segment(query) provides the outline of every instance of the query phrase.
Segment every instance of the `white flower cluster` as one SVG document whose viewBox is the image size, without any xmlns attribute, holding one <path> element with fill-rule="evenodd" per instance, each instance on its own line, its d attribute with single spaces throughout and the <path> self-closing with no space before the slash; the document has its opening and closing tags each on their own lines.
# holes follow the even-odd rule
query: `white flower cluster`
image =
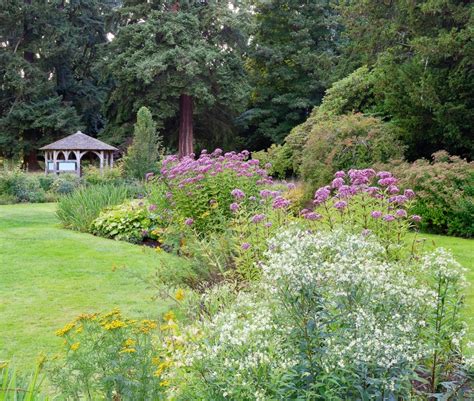
<svg viewBox="0 0 474 401">
<path fill-rule="evenodd" d="M 447 278 L 459 278 L 460 267 L 445 250 L 426 256 L 421 263 L 388 261 L 384 248 L 374 240 L 340 231 L 313 233 L 291 226 L 271 241 L 263 271 L 262 280 L 255 289 L 240 293 L 232 304 L 201 325 L 204 339 L 190 346 L 182 356 L 187 367 L 198 372 L 215 395 L 225 399 L 273 399 L 284 394 L 283 388 L 297 388 L 296 392 L 307 391 L 307 383 L 324 380 L 317 375 L 327 375 L 329 383 L 336 383 L 341 375 L 346 375 L 335 386 L 343 398 L 352 396 L 349 389 L 377 387 L 374 391 L 392 391 L 396 399 L 401 394 L 396 392 L 410 387 L 417 366 L 431 351 L 429 339 L 429 321 L 437 301 L 437 295 L 431 288 L 423 273 L 430 269 Z M 301 393 L 302 398 L 313 396 Z"/>
</svg>

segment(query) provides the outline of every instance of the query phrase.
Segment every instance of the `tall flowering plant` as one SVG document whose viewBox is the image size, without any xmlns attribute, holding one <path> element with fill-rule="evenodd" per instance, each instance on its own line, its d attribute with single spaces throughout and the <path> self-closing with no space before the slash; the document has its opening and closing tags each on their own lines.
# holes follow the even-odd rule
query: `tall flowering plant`
<svg viewBox="0 0 474 401">
<path fill-rule="evenodd" d="M 414 215 L 409 215 L 410 206 L 415 196 L 414 190 L 408 189 L 402 190 L 397 186 L 398 180 L 390 172 L 384 171 L 377 172 L 373 169 L 353 170 L 336 172 L 331 184 L 317 189 L 312 202 L 314 206 L 313 210 L 305 209 L 301 212 L 302 217 L 310 221 L 317 221 L 323 223 L 331 229 L 341 225 L 353 231 L 360 232 L 365 236 L 373 234 L 377 236 L 386 249 L 401 246 L 406 232 L 421 220 L 420 216 Z"/>
<path fill-rule="evenodd" d="M 227 221 L 232 215 L 231 205 L 238 199 L 240 203 L 249 203 L 250 197 L 258 195 L 259 189 L 273 182 L 265 169 L 260 167 L 258 160 L 249 160 L 249 151 L 223 153 L 221 149 L 217 149 L 210 154 L 204 149 L 198 158 L 193 155 L 180 159 L 176 156 L 170 156 L 164 159 L 161 170 L 161 175 L 158 179 L 164 190 L 160 191 L 162 196 L 157 203 L 173 211 L 171 218 L 175 221 L 180 221 L 183 225 L 191 226 L 201 234 L 221 230 Z"/>
</svg>

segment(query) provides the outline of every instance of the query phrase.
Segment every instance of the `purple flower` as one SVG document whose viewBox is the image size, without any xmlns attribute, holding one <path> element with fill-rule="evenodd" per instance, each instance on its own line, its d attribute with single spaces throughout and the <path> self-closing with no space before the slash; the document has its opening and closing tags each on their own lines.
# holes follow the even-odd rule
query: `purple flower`
<svg viewBox="0 0 474 401">
<path fill-rule="evenodd" d="M 241 247 L 243 250 L 247 250 L 251 247 L 250 243 L 246 242 L 242 244 Z"/>
<path fill-rule="evenodd" d="M 258 223 L 264 220 L 265 219 L 265 215 L 261 214 L 257 214 L 253 216 L 251 220 L 254 223 Z"/>
<path fill-rule="evenodd" d="M 378 184 L 382 186 L 388 187 L 396 184 L 397 183 L 397 179 L 393 177 L 385 177 L 387 178 L 383 178 L 378 181 Z"/>
<path fill-rule="evenodd" d="M 311 212 L 304 214 L 303 217 L 308 220 L 313 221 L 318 220 L 322 218 L 322 215 L 319 214 L 314 212 Z"/>
<path fill-rule="evenodd" d="M 407 213 L 406 210 L 402 209 L 398 209 L 395 214 L 396 214 L 396 216 L 401 218 L 403 217 L 407 217 Z"/>
<path fill-rule="evenodd" d="M 404 191 L 404 195 L 409 199 L 411 199 L 415 197 L 415 192 L 411 189 L 407 189 Z"/>
<path fill-rule="evenodd" d="M 388 190 L 390 194 L 395 194 L 399 192 L 399 188 L 395 185 L 392 185 L 388 187 Z"/>
<path fill-rule="evenodd" d="M 273 206 L 272 204 L 273 209 L 283 209 L 289 207 L 291 203 L 290 201 L 280 196 L 277 196 L 273 202 Z"/>
<path fill-rule="evenodd" d="M 362 232 L 362 236 L 366 237 L 371 234 L 371 230 L 367 229 L 364 229 Z"/>
<path fill-rule="evenodd" d="M 231 203 L 230 205 L 230 209 L 232 212 L 236 212 L 239 208 L 239 205 L 238 204 L 234 202 L 235 203 Z"/>
<path fill-rule="evenodd" d="M 380 218 L 382 216 L 382 212 L 380 211 L 372 211 L 371 214 L 372 217 L 376 219 Z"/>
<path fill-rule="evenodd" d="M 263 198 L 267 198 L 272 196 L 272 192 L 270 190 L 264 189 L 266 190 L 261 190 L 260 192 L 260 196 Z"/>
<path fill-rule="evenodd" d="M 331 186 L 333 188 L 339 188 L 344 185 L 344 179 L 340 177 L 337 177 L 332 181 Z"/>
<path fill-rule="evenodd" d="M 422 216 L 416 215 L 412 215 L 411 218 L 412 221 L 416 222 L 420 222 L 422 218 L 420 217 Z"/>
<path fill-rule="evenodd" d="M 250 196 L 249 199 L 251 201 L 255 201 L 257 198 L 254 196 Z"/>
<path fill-rule="evenodd" d="M 185 218 L 185 224 L 189 226 L 191 226 L 194 222 L 195 221 L 191 218 L 187 218 L 186 220 Z"/>
<path fill-rule="evenodd" d="M 272 226 L 272 222 L 267 222 L 266 224 L 265 222 L 265 227 L 270 228 Z"/>
<path fill-rule="evenodd" d="M 343 210 L 346 206 L 347 208 L 347 202 L 343 201 L 339 201 L 334 204 L 334 207 L 339 210 Z"/>
<path fill-rule="evenodd" d="M 330 194 L 330 190 L 329 186 L 325 186 L 318 189 L 315 193 L 314 199 L 313 203 L 318 205 L 324 202 L 328 199 Z"/>
<path fill-rule="evenodd" d="M 391 197 L 388 199 L 389 203 L 396 203 L 401 205 L 408 201 L 408 198 L 404 195 L 397 195 L 392 197 Z"/>
<path fill-rule="evenodd" d="M 270 163 L 266 163 L 265 166 L 266 169 L 270 169 L 272 166 L 272 164 Z"/>
<path fill-rule="evenodd" d="M 243 199 L 245 197 L 245 193 L 241 190 L 236 188 L 237 189 L 232 190 L 231 193 L 232 196 L 237 199 Z"/>
<path fill-rule="evenodd" d="M 335 178 L 344 178 L 346 175 L 347 174 L 343 171 L 337 171 L 334 175 Z"/>
<path fill-rule="evenodd" d="M 387 178 L 392 177 L 392 174 L 390 172 L 386 171 L 381 171 L 375 175 L 379 178 L 383 179 Z"/>
<path fill-rule="evenodd" d="M 287 186 L 288 189 L 291 190 L 296 188 L 296 185 L 293 183 L 288 183 Z"/>
<path fill-rule="evenodd" d="M 384 216 L 383 219 L 384 221 L 391 222 L 395 220 L 395 217 L 393 215 L 389 214 L 388 214 Z"/>
<path fill-rule="evenodd" d="M 151 204 L 148 209 L 150 212 L 155 211 L 157 208 L 158 207 L 154 204 Z"/>
<path fill-rule="evenodd" d="M 154 176 L 154 173 L 152 172 L 148 172 L 150 173 L 146 173 L 145 176 L 145 180 L 147 181 L 151 180 Z"/>
</svg>

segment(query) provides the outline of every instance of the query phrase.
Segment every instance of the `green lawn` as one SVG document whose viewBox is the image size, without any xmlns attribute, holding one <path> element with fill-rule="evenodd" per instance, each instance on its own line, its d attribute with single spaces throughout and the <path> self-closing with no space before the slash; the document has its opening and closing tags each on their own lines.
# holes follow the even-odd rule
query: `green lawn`
<svg viewBox="0 0 474 401">
<path fill-rule="evenodd" d="M 135 275 L 148 276 L 159 263 L 180 263 L 179 259 L 167 254 L 158 254 L 151 249 L 97 237 L 60 228 L 55 218 L 55 204 L 24 204 L 0 206 L 0 360 L 13 359 L 15 366 L 31 368 L 39 352 L 51 353 L 59 349 L 60 341 L 55 335 L 55 331 L 82 312 L 105 311 L 118 307 L 128 316 L 136 318 L 156 318 L 168 305 L 151 299 L 153 291 Z"/>
<path fill-rule="evenodd" d="M 466 307 L 464 311 L 464 317 L 469 326 L 469 339 L 474 342 L 474 239 L 465 239 L 438 235 L 434 235 L 421 233 L 416 236 L 420 239 L 427 239 L 424 245 L 424 249 L 432 249 L 435 247 L 442 247 L 451 250 L 460 264 L 461 264 L 468 270 L 466 276 L 470 286 L 466 290 Z"/>
</svg>

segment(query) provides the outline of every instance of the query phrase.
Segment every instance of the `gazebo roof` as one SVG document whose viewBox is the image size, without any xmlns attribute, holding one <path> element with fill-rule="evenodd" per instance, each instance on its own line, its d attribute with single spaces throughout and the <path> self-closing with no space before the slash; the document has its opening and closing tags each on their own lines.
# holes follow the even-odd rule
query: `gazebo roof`
<svg viewBox="0 0 474 401">
<path fill-rule="evenodd" d="M 118 150 L 118 149 L 99 140 L 89 136 L 79 131 L 75 133 L 57 141 L 43 147 L 39 150 L 97 150 L 114 151 Z"/>
</svg>

